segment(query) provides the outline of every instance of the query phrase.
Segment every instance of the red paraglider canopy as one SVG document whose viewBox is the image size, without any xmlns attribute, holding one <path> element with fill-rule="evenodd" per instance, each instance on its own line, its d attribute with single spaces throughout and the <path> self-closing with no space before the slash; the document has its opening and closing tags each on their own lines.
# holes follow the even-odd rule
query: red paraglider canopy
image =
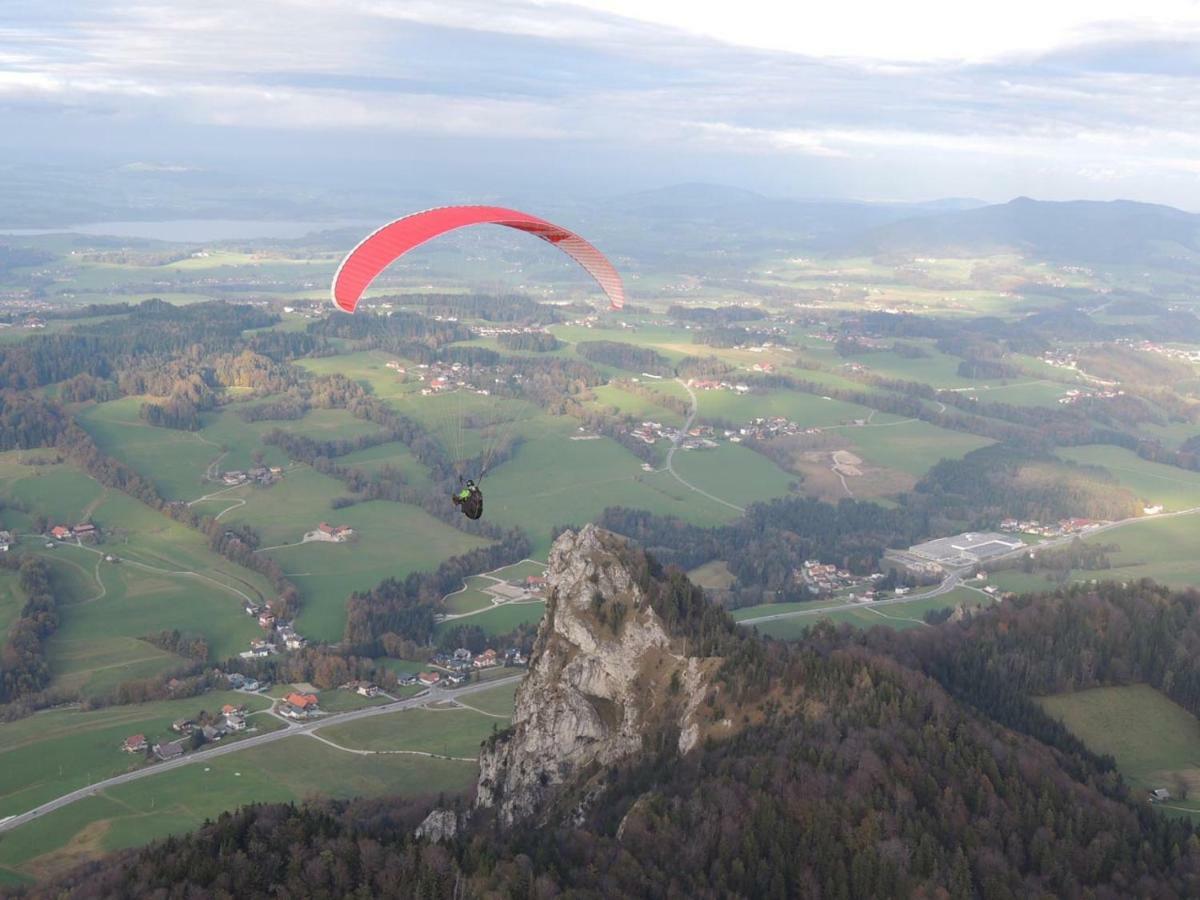
<svg viewBox="0 0 1200 900">
<path fill-rule="evenodd" d="M 573 232 L 534 216 L 516 210 L 485 206 L 452 206 L 432 209 L 410 215 L 387 224 L 364 239 L 343 261 L 335 274 L 332 286 L 332 298 L 338 307 L 347 312 L 353 312 L 365 290 L 378 274 L 393 261 L 415 247 L 449 231 L 475 224 L 496 224 L 530 233 L 554 245 L 574 259 L 592 276 L 610 300 L 611 308 L 620 309 L 624 302 L 624 287 L 619 274 L 606 257 L 591 244 Z"/>
</svg>

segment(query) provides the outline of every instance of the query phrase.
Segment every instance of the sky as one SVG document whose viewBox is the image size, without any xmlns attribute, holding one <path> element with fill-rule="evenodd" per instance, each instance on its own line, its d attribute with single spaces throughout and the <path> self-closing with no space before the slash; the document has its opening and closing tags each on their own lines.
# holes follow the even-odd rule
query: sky
<svg viewBox="0 0 1200 900">
<path fill-rule="evenodd" d="M 1051 0 L 786 3 L 770 0 L 710 3 L 693 0 L 208 0 L 204 4 L 139 0 L 6 0 L 0 9 L 0 167 L 19 175 L 42 170 L 122 172 L 124 188 L 152 175 L 156 185 L 197 172 L 220 176 L 229 191 L 296 194 L 344 191 L 348 208 L 373 190 L 425 192 L 441 197 L 552 194 L 594 197 L 691 181 L 725 184 L 779 196 L 909 201 L 942 197 L 1148 200 L 1200 211 L 1200 0 Z"/>
</svg>

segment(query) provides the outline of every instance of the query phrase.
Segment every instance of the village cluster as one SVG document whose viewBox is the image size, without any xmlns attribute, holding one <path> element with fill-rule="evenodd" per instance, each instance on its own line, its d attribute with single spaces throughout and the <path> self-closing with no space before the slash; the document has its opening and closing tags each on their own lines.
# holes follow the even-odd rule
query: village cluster
<svg viewBox="0 0 1200 900">
<path fill-rule="evenodd" d="M 277 622 L 275 615 L 268 609 L 247 602 L 245 612 L 252 617 L 256 617 L 259 625 L 267 634 L 265 638 L 253 639 L 250 643 L 251 649 L 240 654 L 244 659 L 264 658 L 279 652 L 280 645 L 289 650 L 299 650 L 307 645 L 307 640 L 295 630 L 290 622 Z"/>
<path fill-rule="evenodd" d="M 865 576 L 853 574 L 832 564 L 822 563 L 818 560 L 806 560 L 793 574 L 794 580 L 808 588 L 811 593 L 818 597 L 826 597 L 842 591 L 866 588 L 860 592 L 850 593 L 847 599 L 869 601 L 876 599 L 879 593 L 874 585 L 885 578 L 884 573 L 876 572 Z M 908 592 L 908 588 L 901 587 L 894 590 L 895 595 L 902 595 Z"/>
<path fill-rule="evenodd" d="M 219 716 L 202 712 L 194 718 L 179 718 L 171 724 L 170 729 L 181 737 L 175 740 L 151 743 L 144 734 L 140 733 L 126 737 L 121 748 L 128 753 L 151 754 L 155 760 L 167 761 L 179 758 L 189 749 L 194 749 L 202 744 L 219 741 L 227 735 L 247 730 L 245 705 L 224 704 Z"/>
<path fill-rule="evenodd" d="M 400 677 L 400 684 L 406 686 L 419 685 L 430 687 L 445 683 L 460 685 L 469 680 L 472 672 L 500 666 L 522 666 L 527 663 L 527 659 L 518 648 L 510 648 L 502 656 L 494 649 L 488 648 L 477 654 L 472 654 L 467 648 L 459 648 L 451 653 L 436 652 L 430 659 L 430 669 L 417 674 Z"/>
<path fill-rule="evenodd" d="M 431 364 L 419 364 L 413 367 L 412 377 L 424 385 L 419 391 L 423 397 L 462 389 L 484 396 L 491 394 L 488 388 L 481 388 L 466 380 L 468 368 L 461 363 L 446 363 L 438 362 Z M 392 360 L 385 364 L 386 368 L 406 378 L 410 375 L 408 368 L 398 361 Z M 518 381 L 520 376 L 514 376 Z"/>
</svg>

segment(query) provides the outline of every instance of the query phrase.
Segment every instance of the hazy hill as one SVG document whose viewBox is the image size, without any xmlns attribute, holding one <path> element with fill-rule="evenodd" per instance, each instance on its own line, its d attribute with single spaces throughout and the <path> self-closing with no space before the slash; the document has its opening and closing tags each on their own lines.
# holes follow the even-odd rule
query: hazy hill
<svg viewBox="0 0 1200 900">
<path fill-rule="evenodd" d="M 1007 203 L 903 219 L 876 227 L 840 248 L 852 254 L 893 254 L 943 256 L 979 256 L 1000 252 L 1010 252 L 1062 262 L 1200 266 L 1200 217 L 1171 207 L 1121 200 L 1107 202 L 1087 201 L 1052 202 L 1020 197 Z"/>
</svg>

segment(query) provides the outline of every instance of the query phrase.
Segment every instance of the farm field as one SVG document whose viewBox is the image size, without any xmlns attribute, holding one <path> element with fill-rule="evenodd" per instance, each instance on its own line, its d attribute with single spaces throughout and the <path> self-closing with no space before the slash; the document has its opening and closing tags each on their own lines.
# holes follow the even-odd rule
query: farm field
<svg viewBox="0 0 1200 900">
<path fill-rule="evenodd" d="M 279 449 L 262 443 L 262 436 L 276 429 L 304 434 L 315 439 L 350 438 L 379 431 L 376 425 L 355 418 L 345 410 L 314 409 L 299 420 L 244 422 L 233 407 L 203 415 L 204 427 L 195 433 L 149 425 L 138 417 L 138 409 L 148 398 L 130 397 L 87 407 L 78 414 L 78 421 L 105 452 L 126 463 L 153 482 L 161 494 L 168 499 L 192 500 L 219 489 L 221 485 L 203 480 L 204 473 L 214 463 L 222 471 L 246 468 L 254 464 L 254 454 L 260 451 L 265 465 L 287 465 L 288 459 Z"/>
<path fill-rule="evenodd" d="M 471 536 L 436 519 L 417 507 L 385 501 L 370 501 L 329 513 L 337 524 L 349 524 L 355 529 L 355 536 L 347 543 L 311 542 L 267 551 L 282 567 L 301 592 L 302 604 L 296 623 L 297 629 L 307 637 L 332 641 L 340 640 L 344 629 L 346 599 L 352 591 L 372 588 L 386 577 L 403 577 L 413 571 L 435 569 L 443 560 L 489 543 L 486 539 Z M 299 530 L 315 527 L 315 522 Z"/>
<path fill-rule="evenodd" d="M 765 635 L 783 640 L 792 640 L 800 637 L 806 629 L 822 619 L 868 628 L 877 625 L 900 629 L 921 627 L 925 624 L 922 617 L 928 612 L 963 605 L 971 607 L 993 603 L 985 594 L 966 588 L 956 588 L 951 592 L 931 598 L 914 597 L 911 601 L 878 607 L 868 603 L 854 609 L 832 611 L 821 615 L 801 616 L 758 624 L 754 626 Z M 755 608 L 758 615 L 770 614 L 772 606 Z M 792 604 L 781 604 L 786 607 Z"/>
<path fill-rule="evenodd" d="M 1094 752 L 1113 756 L 1122 774 L 1136 791 L 1145 792 L 1164 787 L 1174 795 L 1169 807 L 1199 816 L 1200 809 L 1200 720 L 1148 684 L 1106 687 L 1042 697 L 1038 701 L 1047 712 L 1059 719 Z M 1187 798 L 1181 796 L 1180 786 L 1186 788 Z"/>
<path fill-rule="evenodd" d="M 746 447 L 735 444 L 722 444 L 713 449 L 676 452 L 674 459 L 674 466 L 679 475 L 693 485 L 727 501 L 742 506 L 789 495 L 794 477 L 785 472 L 764 456 Z M 711 505 L 712 501 L 702 497 L 698 498 Z"/>
<path fill-rule="evenodd" d="M 1105 467 L 1124 486 L 1128 488 L 1148 504 L 1162 504 L 1167 512 L 1200 506 L 1200 474 L 1178 468 L 1144 460 L 1131 451 L 1121 448 L 1103 445 L 1087 445 L 1078 447 L 1061 448 L 1056 451 L 1058 456 L 1080 463 Z"/>
<path fill-rule="evenodd" d="M 91 783 L 144 766 L 143 757 L 124 752 L 120 745 L 130 734 L 143 733 L 150 742 L 179 738 L 168 727 L 177 718 L 196 715 L 201 709 L 218 712 L 224 703 L 246 704 L 250 711 L 268 708 L 270 701 L 260 696 L 234 692 L 214 692 L 204 696 L 123 706 L 113 706 L 91 711 L 69 709 L 47 710 L 33 716 L 0 725 L 0 818 L 20 813 Z M 250 718 L 249 724 L 273 729 L 279 723 L 261 716 Z"/>
<path fill-rule="evenodd" d="M 1088 543 L 1115 545 L 1120 549 L 1108 554 L 1113 568 L 1099 571 L 1073 571 L 1075 579 L 1133 580 L 1151 578 L 1176 587 L 1200 587 L 1200 559 L 1196 554 L 1197 534 L 1200 529 L 1200 514 L 1169 518 L 1141 520 L 1087 539 Z"/>
<path fill-rule="evenodd" d="M 440 640 L 441 636 L 458 625 L 478 626 L 485 634 L 492 635 L 506 634 L 522 623 L 536 623 L 541 619 L 545 609 L 544 601 L 509 603 L 475 614 L 441 622 L 434 627 L 434 643 Z"/>
<path fill-rule="evenodd" d="M 731 586 L 735 578 L 723 560 L 714 560 L 693 569 L 687 573 L 689 579 L 698 586 L 711 589 L 725 589 Z"/>
<path fill-rule="evenodd" d="M 678 517 L 707 526 L 737 517 L 737 512 L 693 493 L 665 472 L 643 472 L 640 460 L 609 438 L 572 441 L 565 430 L 523 444 L 512 459 L 497 467 L 484 483 L 485 515 L 498 525 L 522 527 L 533 539 L 535 556 L 544 557 L 550 546 L 550 530 L 557 524 L 581 524 L 593 520 L 608 506 L 627 506 Z"/>
<path fill-rule="evenodd" d="M 493 716 L 462 707 L 416 708 L 320 729 L 317 734 L 341 747 L 380 752 L 409 751 L 398 756 L 411 758 L 415 754 L 429 754 L 474 760 L 478 755 L 480 743 L 497 727 L 505 728 L 511 709 L 511 699 L 507 710 Z M 475 694 L 464 700 L 474 707 Z"/>
<path fill-rule="evenodd" d="M 261 603 L 271 596 L 271 588 L 261 576 L 239 567 L 209 551 L 203 536 L 120 492 L 105 488 L 68 463 L 33 467 L 15 462 L 10 452 L 0 463 L 0 470 L 9 477 L 0 482 L 0 496 L 24 504 L 31 514 L 72 523 L 90 519 L 102 530 L 103 542 L 95 547 L 60 544 L 49 550 L 32 538 L 25 538 L 29 550 L 51 560 L 57 587 L 62 621 L 48 644 L 52 670 L 86 680 L 88 653 L 115 679 L 118 673 L 112 664 L 129 655 L 130 639 L 158 631 L 174 629 L 205 636 L 215 659 L 240 651 L 257 630 L 240 611 L 246 599 Z M 137 674 L 162 670 L 148 661 L 166 656 L 138 641 L 134 657 L 147 658 Z M 11 523 L 6 509 L 4 524 L 27 528 L 28 515 L 18 515 Z M 121 562 L 103 563 L 103 554 L 115 554 Z"/>
<path fill-rule="evenodd" d="M 297 802 L 318 796 L 346 798 L 357 796 L 422 795 L 464 790 L 476 777 L 475 763 L 408 755 L 363 755 L 347 753 L 308 737 L 298 736 L 111 788 L 38 819 L 0 839 L 0 867 L 21 876 L 43 876 L 103 852 L 143 844 L 170 834 L 191 830 L 221 812 L 249 802 Z"/>
</svg>

